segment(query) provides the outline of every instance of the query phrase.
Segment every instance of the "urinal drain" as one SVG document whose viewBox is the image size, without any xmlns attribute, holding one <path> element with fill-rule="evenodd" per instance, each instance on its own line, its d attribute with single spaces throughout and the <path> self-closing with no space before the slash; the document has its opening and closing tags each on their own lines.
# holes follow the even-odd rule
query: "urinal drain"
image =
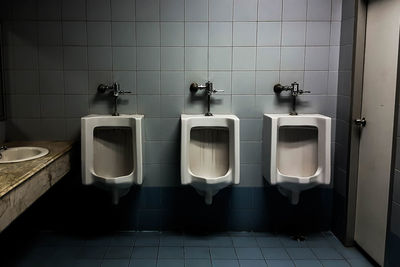
<svg viewBox="0 0 400 267">
<path fill-rule="evenodd" d="M 306 237 L 300 234 L 296 234 L 296 235 L 291 236 L 291 239 L 296 240 L 299 242 L 304 241 L 305 241 Z"/>
</svg>

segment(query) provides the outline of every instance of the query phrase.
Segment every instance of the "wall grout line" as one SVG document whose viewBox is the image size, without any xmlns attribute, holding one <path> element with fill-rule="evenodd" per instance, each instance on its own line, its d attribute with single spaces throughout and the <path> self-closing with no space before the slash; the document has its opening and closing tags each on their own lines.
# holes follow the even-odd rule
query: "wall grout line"
<svg viewBox="0 0 400 267">
<path fill-rule="evenodd" d="M 135 66 L 135 72 L 134 70 L 135 78 L 135 92 L 136 98 L 135 96 L 136 106 L 136 113 L 138 114 L 140 113 L 139 104 L 139 99 L 138 80 L 137 69 L 138 69 L 137 65 L 138 57 L 138 39 L 137 28 L 138 30 L 137 23 L 137 2 L 138 1 L 134 0 L 134 27 L 135 31 L 134 35 L 135 39 L 135 61 L 136 59 Z M 144 136 L 144 141 L 146 137 L 147 136 Z"/>
<path fill-rule="evenodd" d="M 281 84 L 282 80 L 281 73 L 282 63 L 282 53 L 283 35 L 283 24 L 284 24 L 283 20 L 284 10 L 284 6 L 283 4 L 285 0 L 282 0 L 281 3 L 281 14 L 280 18 L 281 28 L 280 48 L 280 60 L 279 64 L 278 79 Z"/>
<path fill-rule="evenodd" d="M 262 7 L 262 0 L 256 0 L 252 1 L 252 15 L 254 12 L 254 5 L 256 2 L 256 21 L 250 21 L 247 17 L 242 21 L 235 21 L 235 10 L 241 2 L 235 1 L 228 1 L 231 6 L 229 6 L 230 19 L 226 19 L 219 21 L 213 19 L 211 13 L 215 11 L 212 7 L 214 3 L 213 0 L 203 0 L 203 8 L 207 3 L 207 22 L 200 19 L 191 20 L 187 16 L 190 9 L 190 2 L 183 1 L 184 6 L 183 13 L 184 17 L 183 21 L 178 21 L 174 17 L 170 22 L 160 16 L 164 12 L 160 4 L 158 7 L 158 19 L 154 20 L 144 19 L 146 20 L 139 20 L 137 14 L 139 13 L 138 6 L 146 1 L 133 1 L 134 9 L 134 20 L 130 16 L 126 21 L 124 18 L 123 22 L 133 22 L 134 32 L 134 54 L 136 58 L 133 69 L 121 69 L 121 71 L 129 71 L 129 74 L 134 74 L 135 97 L 129 105 L 135 103 L 136 107 L 134 112 L 148 113 L 150 110 L 150 115 L 146 118 L 158 118 L 162 121 L 164 118 L 179 119 L 176 113 L 170 113 L 165 115 L 161 113 L 161 104 L 166 103 L 163 99 L 164 98 L 172 103 L 175 96 L 180 96 L 179 102 L 183 97 L 183 103 L 180 102 L 179 107 L 184 112 L 192 113 L 198 110 L 200 105 L 196 102 L 191 102 L 189 99 L 188 89 L 186 84 L 190 82 L 188 79 L 199 75 L 210 80 L 217 76 L 223 77 L 223 81 L 230 84 L 231 89 L 229 94 L 221 94 L 216 97 L 223 99 L 222 105 L 227 105 L 230 99 L 230 106 L 226 107 L 214 102 L 213 107 L 234 113 L 245 119 L 258 119 L 258 112 L 261 106 L 267 109 L 273 109 L 275 104 L 264 103 L 265 99 L 271 100 L 274 96 L 272 90 L 265 93 L 257 91 L 257 80 L 260 79 L 264 83 L 268 82 L 273 79 L 262 76 L 267 75 L 274 79 L 280 80 L 286 75 L 289 79 L 292 71 L 296 76 L 303 70 L 303 81 L 305 76 L 305 62 L 302 70 L 294 70 L 288 69 L 282 70 L 282 50 L 287 48 L 296 47 L 301 47 L 304 52 L 304 62 L 306 55 L 306 47 L 314 47 L 310 45 L 298 46 L 283 45 L 283 26 L 284 22 L 298 22 L 307 23 L 307 21 L 318 22 L 310 19 L 298 20 L 300 21 L 283 19 L 284 8 L 283 1 L 279 1 L 280 9 L 280 20 L 258 17 Z M 224 51 L 231 49 L 229 52 L 231 60 L 230 65 L 224 69 L 216 70 L 211 66 L 214 46 L 210 46 L 214 43 L 211 39 L 211 31 L 213 28 L 213 23 L 225 23 L 231 27 L 230 31 L 231 39 L 229 44 L 215 47 Z M 234 46 L 234 23 L 244 23 L 248 22 L 256 24 L 255 40 L 255 45 L 245 46 Z M 159 32 L 160 44 L 153 46 L 139 45 L 137 28 L 138 23 L 144 23 L 149 22 L 158 24 Z M 137 48 L 150 47 L 160 49 L 160 67 L 153 68 L 153 70 L 138 70 L 138 56 L 140 52 Z M 163 23 L 178 23 L 183 23 L 183 29 L 183 33 L 179 32 L 180 36 L 183 36 L 183 45 L 163 45 L 161 42 L 162 28 Z M 204 46 L 189 46 L 186 40 L 188 27 L 189 23 L 207 23 L 207 44 Z M 183 50 L 183 69 L 165 69 L 161 64 L 163 56 L 162 49 L 167 52 L 169 47 L 179 47 L 179 50 Z M 255 49 L 255 59 L 254 66 L 249 70 L 240 69 L 234 70 L 234 63 L 238 63 L 234 56 L 235 49 L 247 48 Z M 261 35 L 260 26 L 264 23 L 274 23 L 280 24 L 279 41 L 276 45 L 262 45 L 259 40 Z M 144 92 L 138 93 L 138 72 L 145 75 L 153 71 L 158 71 L 158 77 L 154 76 L 159 80 L 160 86 L 156 92 Z M 197 50 L 190 47 L 200 48 L 203 56 L 207 50 L 207 66 L 198 70 L 187 70 L 187 49 L 192 50 Z M 264 61 L 257 62 L 257 58 L 261 55 L 260 51 L 264 48 L 277 48 L 275 50 L 280 52 L 279 57 L 279 66 L 270 69 L 261 67 L 259 63 Z M 161 78 L 163 73 L 170 77 L 174 72 L 178 73 L 179 77 L 183 77 L 184 90 L 178 92 L 175 90 L 171 93 L 164 93 L 162 89 Z M 81 71 L 87 75 L 87 89 L 95 80 L 92 76 L 89 80 L 89 73 L 100 71 L 89 69 L 89 66 L 75 69 L 70 68 L 65 69 L 64 54 L 65 47 L 86 49 L 86 55 L 89 56 L 89 42 L 85 45 L 64 45 L 64 39 L 62 36 L 61 45 L 63 54 L 62 71 L 64 76 L 65 72 L 74 71 Z M 86 37 L 88 42 L 89 40 L 88 15 L 88 9 L 91 5 L 85 1 L 84 11 L 86 17 L 77 20 L 58 18 L 53 20 L 49 20 L 38 18 L 36 22 L 51 22 L 58 21 L 61 25 L 61 34 L 65 33 L 62 26 L 68 22 L 82 22 L 86 23 Z M 251 74 L 250 82 L 254 83 L 254 94 L 253 89 L 243 93 L 237 93 L 238 89 L 237 85 L 233 84 L 238 74 L 242 73 Z M 111 59 L 114 63 L 116 54 L 114 49 L 120 47 L 125 47 L 125 45 L 113 45 L 115 37 L 115 28 L 113 29 L 112 25 L 115 19 L 112 15 L 114 7 L 114 3 L 110 6 L 111 20 L 96 19 L 89 22 L 101 22 L 110 23 L 111 31 Z M 104 108 L 100 102 L 97 109 L 97 103 L 90 101 L 89 96 L 93 95 L 92 88 L 85 93 L 87 110 L 93 111 Z M 64 113 L 66 119 L 70 119 L 71 115 L 66 116 L 67 102 L 71 102 L 70 98 L 66 99 L 66 95 L 81 95 L 74 92 L 66 92 L 66 86 L 67 80 L 63 79 Z M 160 104 L 160 114 L 152 114 L 152 108 L 146 106 L 158 97 Z M 326 95 L 321 94 L 310 96 L 316 103 Z M 115 79 L 117 70 L 112 62 L 111 71 L 113 79 Z M 11 71 L 16 71 L 23 70 L 22 65 L 11 66 Z M 40 89 L 43 86 L 39 85 L 39 97 L 50 94 Z M 327 47 L 324 49 L 332 48 L 331 44 L 327 45 L 315 45 L 315 47 Z M 10 95 L 30 95 L 21 91 L 22 92 L 7 94 Z M 308 71 L 329 72 L 329 66 L 327 70 L 306 70 Z M 110 47 L 99 45 L 90 45 L 90 47 Z M 246 114 L 246 109 L 250 110 L 253 114 Z M 45 70 L 38 67 L 38 73 Z M 247 104 L 252 105 L 251 109 L 246 107 Z M 333 20 L 331 13 L 330 23 L 332 24 Z M 33 21 L 31 20 L 14 20 L 17 21 Z M 329 22 L 329 20 L 321 20 L 321 22 Z M 14 47 L 22 46 L 19 44 L 15 44 Z M 43 44 L 53 48 L 52 44 L 49 45 Z M 238 8 L 236 14 L 241 12 Z M 257 98 L 259 95 L 266 97 Z M 19 117 L 25 118 L 23 114 Z M 223 10 L 224 14 L 229 13 Z M 61 14 L 65 12 L 61 9 Z M 274 71 L 278 75 L 272 74 Z M 179 30 L 182 30 L 181 24 Z M 89 63 L 88 57 L 86 62 Z M 181 12 L 177 15 L 181 16 Z M 272 14 L 274 17 L 278 15 Z"/>
<path fill-rule="evenodd" d="M 234 71 L 234 49 L 234 23 L 233 19 L 234 13 L 234 0 L 232 0 L 232 15 L 230 25 L 231 23 L 231 71 L 230 69 L 231 76 L 230 74 L 231 82 L 231 111 L 233 114 L 234 107 L 233 102 L 234 104 L 234 85 L 233 81 Z"/>
<path fill-rule="evenodd" d="M 258 43 L 259 31 L 260 23 L 258 18 L 259 10 L 259 1 L 261 0 L 257 0 L 256 15 L 257 16 L 256 23 L 256 35 L 255 54 L 255 58 L 254 83 L 254 94 L 257 95 L 257 80 L 258 72 L 257 74 L 258 66 L 258 53 L 259 47 Z"/>
</svg>

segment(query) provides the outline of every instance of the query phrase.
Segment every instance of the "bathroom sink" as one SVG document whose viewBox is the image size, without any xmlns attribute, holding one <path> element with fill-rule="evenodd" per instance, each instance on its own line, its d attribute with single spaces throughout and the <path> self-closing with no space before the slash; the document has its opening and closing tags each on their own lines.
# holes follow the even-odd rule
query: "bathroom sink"
<svg viewBox="0 0 400 267">
<path fill-rule="evenodd" d="M 14 147 L 10 148 L 6 149 L 8 150 L 3 150 L 0 152 L 2 156 L 0 159 L 0 163 L 13 163 L 26 161 L 36 159 L 44 156 L 48 154 L 49 150 L 45 148 L 39 147 Z"/>
</svg>

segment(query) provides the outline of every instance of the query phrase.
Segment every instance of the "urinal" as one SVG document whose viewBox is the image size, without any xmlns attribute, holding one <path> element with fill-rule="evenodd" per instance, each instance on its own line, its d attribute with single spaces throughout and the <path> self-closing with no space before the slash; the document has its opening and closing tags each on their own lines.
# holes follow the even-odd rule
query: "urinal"
<svg viewBox="0 0 400 267">
<path fill-rule="evenodd" d="M 94 185 L 111 192 L 113 203 L 118 204 L 120 197 L 128 193 L 130 188 L 134 184 L 142 185 L 143 177 L 142 134 L 142 127 L 143 115 L 122 115 L 118 116 L 102 115 L 91 115 L 81 118 L 81 144 L 82 176 L 82 183 L 86 185 Z"/>
<path fill-rule="evenodd" d="M 232 115 L 215 115 L 211 116 L 199 115 L 181 115 L 181 180 L 182 184 L 193 186 L 200 195 L 204 196 L 206 204 L 212 204 L 212 198 L 218 191 L 232 184 L 239 184 L 240 178 L 240 152 L 239 147 L 240 143 L 239 132 L 239 117 Z"/>
<path fill-rule="evenodd" d="M 284 114 L 264 114 L 263 121 L 263 139 L 262 156 L 263 176 L 270 185 L 277 185 L 280 192 L 289 198 L 292 204 L 298 204 L 299 200 L 300 192 L 309 189 L 318 185 L 329 184 L 331 179 L 331 118 L 322 115 L 316 114 L 299 115 L 295 116 Z"/>
</svg>

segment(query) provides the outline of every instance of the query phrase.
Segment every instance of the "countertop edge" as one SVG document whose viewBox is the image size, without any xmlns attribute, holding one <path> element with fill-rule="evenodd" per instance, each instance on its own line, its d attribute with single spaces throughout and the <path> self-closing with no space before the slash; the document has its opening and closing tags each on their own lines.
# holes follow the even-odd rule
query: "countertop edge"
<svg viewBox="0 0 400 267">
<path fill-rule="evenodd" d="M 17 183 L 11 185 L 11 186 L 7 187 L 2 190 L 4 192 L 0 192 L 0 199 L 1 199 L 14 189 L 19 186 L 25 182 L 30 178 L 42 170 L 56 160 L 71 150 L 75 142 L 71 141 L 70 142 L 66 142 L 67 146 L 62 150 L 57 153 L 53 156 L 47 161 L 43 163 L 39 164 L 33 168 L 28 172 L 22 176 L 21 177 Z"/>
</svg>

